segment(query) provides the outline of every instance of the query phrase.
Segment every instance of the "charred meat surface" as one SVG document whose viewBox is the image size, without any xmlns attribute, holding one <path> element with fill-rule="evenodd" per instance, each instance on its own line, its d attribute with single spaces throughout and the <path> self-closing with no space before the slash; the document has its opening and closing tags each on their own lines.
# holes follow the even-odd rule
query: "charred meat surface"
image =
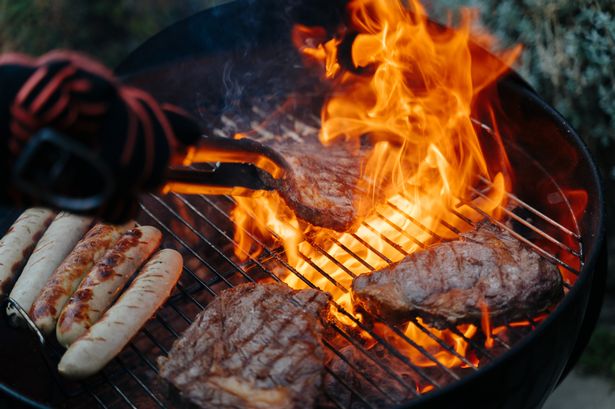
<svg viewBox="0 0 615 409">
<path fill-rule="evenodd" d="M 496 323 L 508 322 L 532 316 L 557 302 L 563 295 L 562 281 L 558 268 L 538 255 L 506 231 L 488 222 L 481 222 L 474 231 L 461 234 L 458 240 L 442 243 L 412 254 L 396 264 L 381 270 L 355 278 L 352 285 L 354 309 L 364 310 L 381 319 L 398 322 L 417 317 L 440 328 L 450 325 L 480 321 L 482 306 L 487 305 L 492 320 Z"/>
<path fill-rule="evenodd" d="M 282 284 L 250 284 L 241 285 L 223 292 L 210 303 L 194 322 L 174 344 L 168 357 L 159 357 L 160 376 L 171 385 L 171 391 L 178 393 L 181 402 L 204 408 L 291 408 L 295 409 L 313 407 L 322 383 L 325 356 L 321 339 L 323 330 L 320 315 L 325 312 L 330 297 L 319 290 L 294 290 Z"/>
<path fill-rule="evenodd" d="M 277 149 L 284 157 L 290 166 L 289 173 L 279 184 L 278 191 L 289 207 L 293 209 L 299 218 L 313 225 L 329 228 L 338 231 L 349 231 L 366 216 L 367 207 L 361 205 L 361 188 L 368 190 L 361 178 L 361 164 L 367 155 L 365 151 L 358 149 L 354 152 L 351 148 L 335 144 L 325 147 L 317 141 L 310 143 L 288 145 Z"/>
</svg>

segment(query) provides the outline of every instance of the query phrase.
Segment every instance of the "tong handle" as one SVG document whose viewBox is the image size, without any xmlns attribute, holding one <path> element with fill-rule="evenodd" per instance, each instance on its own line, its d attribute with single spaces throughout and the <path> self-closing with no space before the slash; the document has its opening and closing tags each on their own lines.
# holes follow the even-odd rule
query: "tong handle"
<svg viewBox="0 0 615 409">
<path fill-rule="evenodd" d="M 283 176 L 288 168 L 288 165 L 284 158 L 276 151 L 256 141 L 247 138 L 239 139 L 235 139 L 212 136 L 203 136 L 197 146 L 189 148 L 183 163 L 184 166 L 189 166 L 196 163 L 214 163 L 218 162 L 229 163 L 249 163 L 269 173 L 273 178 L 277 179 Z"/>
<path fill-rule="evenodd" d="M 253 165 L 249 164 L 218 163 L 210 170 L 184 169 L 169 169 L 167 176 L 167 182 L 161 191 L 164 194 L 171 192 L 183 194 L 225 195 L 240 196 L 256 196 L 261 191 L 272 190 L 274 187 L 264 181 L 268 181 L 272 178 L 263 177 L 263 171 Z"/>
</svg>

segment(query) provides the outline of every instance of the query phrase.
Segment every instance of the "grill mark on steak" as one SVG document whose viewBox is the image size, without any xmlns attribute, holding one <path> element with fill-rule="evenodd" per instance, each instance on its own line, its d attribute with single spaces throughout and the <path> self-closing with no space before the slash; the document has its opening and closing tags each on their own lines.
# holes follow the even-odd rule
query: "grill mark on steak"
<svg viewBox="0 0 615 409">
<path fill-rule="evenodd" d="M 464 323 L 479 323 L 481 318 L 481 305 L 486 304 L 495 325 L 533 316 L 559 301 L 563 295 L 562 278 L 557 267 L 537 254 L 506 231 L 489 222 L 481 222 L 474 231 L 461 234 L 458 240 L 441 243 L 410 255 L 398 263 L 384 269 L 360 276 L 353 280 L 352 289 L 353 304 L 357 310 L 363 310 L 380 319 L 395 322 L 406 321 L 415 317 L 421 317 L 427 322 L 439 328 Z"/>
<path fill-rule="evenodd" d="M 321 340 L 323 329 L 320 317 L 325 311 L 329 301 L 327 294 L 317 290 L 293 290 L 284 284 L 260 284 L 248 283 L 222 292 L 197 317 L 193 323 L 173 345 L 167 357 L 159 357 L 160 376 L 171 386 L 171 392 L 178 393 L 181 402 L 204 408 L 306 408 L 313 407 L 321 386 L 324 368 L 324 350 Z"/>
</svg>

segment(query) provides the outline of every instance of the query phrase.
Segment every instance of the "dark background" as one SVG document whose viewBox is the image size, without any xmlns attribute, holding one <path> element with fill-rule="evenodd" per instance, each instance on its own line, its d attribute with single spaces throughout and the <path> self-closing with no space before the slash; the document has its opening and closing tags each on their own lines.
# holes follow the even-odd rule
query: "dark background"
<svg viewBox="0 0 615 409">
<path fill-rule="evenodd" d="M 615 41 L 615 2 L 611 0 L 429 0 L 425 3 L 435 19 L 443 22 L 455 20 L 460 6 L 469 5 L 480 9 L 481 23 L 477 24 L 477 29 L 486 29 L 498 36 L 502 48 L 520 41 L 525 47 L 522 59 L 516 67 L 541 95 L 561 112 L 581 134 L 599 162 L 605 182 L 610 216 L 609 234 L 610 240 L 609 253 L 615 256 L 614 223 L 615 219 L 612 215 L 615 191 Z M 229 0 L 121 0 L 87 1 L 61 0 L 0 0 L 0 51 L 20 51 L 37 55 L 55 48 L 68 48 L 83 51 L 101 60 L 111 67 L 115 66 L 143 41 L 171 23 L 203 9 Z M 579 366 L 580 371 L 608 377 L 615 386 L 615 262 L 609 264 L 609 281 L 606 300 L 600 324 Z"/>
</svg>

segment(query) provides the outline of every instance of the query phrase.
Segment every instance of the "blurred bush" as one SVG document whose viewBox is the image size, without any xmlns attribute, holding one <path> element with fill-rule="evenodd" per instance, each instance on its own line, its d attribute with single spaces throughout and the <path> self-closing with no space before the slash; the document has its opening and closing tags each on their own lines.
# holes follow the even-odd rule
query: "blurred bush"
<svg viewBox="0 0 615 409">
<path fill-rule="evenodd" d="M 56 48 L 68 48 L 85 52 L 113 66 L 120 62 L 128 53 L 149 37 L 175 21 L 218 3 L 222 3 L 226 0 L 107 0 L 85 1 L 63 0 L 0 0 L 0 51 L 18 51 L 37 55 Z"/>
<path fill-rule="evenodd" d="M 447 21 L 451 10 L 458 10 L 461 5 L 479 8 L 481 23 L 501 40 L 503 46 L 521 42 L 525 48 L 518 70 L 535 87 L 540 94 L 568 119 L 584 138 L 592 150 L 600 157 L 605 176 L 615 181 L 615 0 L 429 0 L 431 11 L 442 21 Z"/>
</svg>

